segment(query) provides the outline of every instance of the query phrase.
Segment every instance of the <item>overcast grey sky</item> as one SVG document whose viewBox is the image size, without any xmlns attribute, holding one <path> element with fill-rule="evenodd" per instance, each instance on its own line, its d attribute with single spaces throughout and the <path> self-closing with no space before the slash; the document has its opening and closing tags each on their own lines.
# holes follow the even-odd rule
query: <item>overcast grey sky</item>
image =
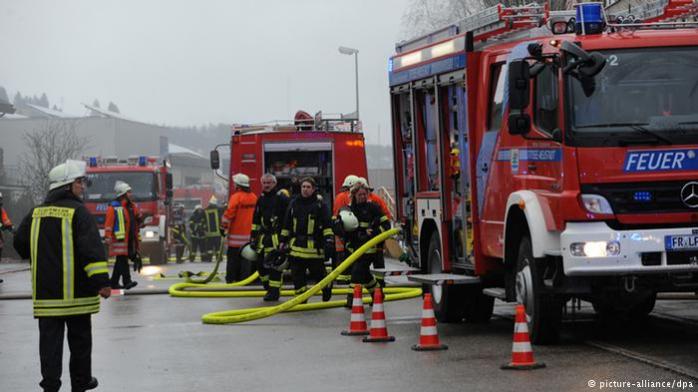
<svg viewBox="0 0 698 392">
<path fill-rule="evenodd" d="M 319 110 L 329 113 L 352 112 L 355 106 L 353 57 L 338 53 L 337 47 L 341 45 L 359 48 L 360 110 L 368 142 L 379 143 L 378 128 L 382 132 L 381 143 L 389 143 L 390 114 L 387 81 L 387 60 L 399 39 L 400 19 L 409 0 L 278 0 L 180 1 L 122 0 L 118 1 L 76 0 L 66 1 L 0 0 L 0 85 L 6 88 L 11 98 L 18 90 L 24 95 L 47 93 L 52 105 L 63 106 L 65 112 L 84 114 L 81 102 L 90 103 L 97 97 L 104 108 L 110 100 L 118 105 L 123 115 L 140 121 L 171 125 L 198 125 L 206 123 L 258 122 L 267 120 L 292 118 L 296 110 L 302 109 L 312 114 Z"/>
</svg>

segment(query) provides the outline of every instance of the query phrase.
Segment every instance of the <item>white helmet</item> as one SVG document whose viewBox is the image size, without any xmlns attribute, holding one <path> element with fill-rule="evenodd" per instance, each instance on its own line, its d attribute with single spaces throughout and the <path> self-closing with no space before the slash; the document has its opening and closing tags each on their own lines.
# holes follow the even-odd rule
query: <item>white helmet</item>
<svg viewBox="0 0 698 392">
<path fill-rule="evenodd" d="M 127 182 L 122 181 L 118 180 L 120 181 L 116 181 L 114 188 L 115 193 L 117 198 L 123 195 L 132 190 L 132 189 L 129 184 L 125 183 Z"/>
<path fill-rule="evenodd" d="M 233 180 L 234 184 L 235 184 L 242 187 L 249 188 L 250 186 L 250 180 L 248 176 L 244 174 L 240 173 L 233 175 Z"/>
<path fill-rule="evenodd" d="M 369 187 L 368 181 L 363 177 L 358 177 L 357 181 L 356 182 L 362 183 L 364 186 Z"/>
<path fill-rule="evenodd" d="M 339 211 L 338 217 L 342 222 L 343 227 L 346 232 L 351 232 L 355 230 L 359 227 L 359 223 L 358 218 L 354 215 L 352 211 L 348 209 L 343 209 Z"/>
<path fill-rule="evenodd" d="M 216 205 L 217 207 L 218 202 L 217 197 L 216 199 L 215 195 L 212 195 L 210 199 L 209 200 L 209 205 Z"/>
<path fill-rule="evenodd" d="M 258 257 L 258 253 L 253 250 L 251 243 L 247 243 L 240 249 L 240 253 L 241 257 L 249 261 L 256 261 Z"/>
<path fill-rule="evenodd" d="M 202 205 L 201 204 L 197 204 L 194 209 L 197 210 L 203 209 Z"/>
<path fill-rule="evenodd" d="M 53 190 L 72 183 L 78 178 L 85 177 L 86 169 L 86 163 L 83 161 L 67 160 L 65 163 L 58 165 L 50 170 L 49 175 L 49 182 L 50 180 L 49 190 Z"/>
<path fill-rule="evenodd" d="M 359 178 L 359 177 L 350 174 L 346 176 L 342 185 L 342 187 L 346 187 L 350 188 Z"/>
</svg>

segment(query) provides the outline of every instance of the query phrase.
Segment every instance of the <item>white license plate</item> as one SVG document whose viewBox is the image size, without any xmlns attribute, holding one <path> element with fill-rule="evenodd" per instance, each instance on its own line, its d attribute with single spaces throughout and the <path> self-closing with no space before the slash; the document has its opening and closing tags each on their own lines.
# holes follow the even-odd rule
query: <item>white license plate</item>
<svg viewBox="0 0 698 392">
<path fill-rule="evenodd" d="M 665 236 L 665 250 L 669 251 L 686 250 L 698 249 L 698 234 L 693 234 L 691 235 L 687 235 Z"/>
</svg>

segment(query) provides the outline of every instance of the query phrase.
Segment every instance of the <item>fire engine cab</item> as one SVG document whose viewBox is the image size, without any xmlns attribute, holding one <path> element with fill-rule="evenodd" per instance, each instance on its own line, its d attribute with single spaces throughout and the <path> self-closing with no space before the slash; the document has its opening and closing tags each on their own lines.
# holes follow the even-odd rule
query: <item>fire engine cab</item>
<svg viewBox="0 0 698 392">
<path fill-rule="evenodd" d="M 389 64 L 398 217 L 403 224 L 404 249 L 420 273 L 409 276 L 433 293 L 437 318 L 443 321 L 487 321 L 492 315 L 494 298 L 525 304 L 533 343 L 552 343 L 559 337 L 563 308 L 571 298 L 590 301 L 598 312 L 643 316 L 653 310 L 657 291 L 698 291 L 698 67 L 698 29 L 695 2 L 658 0 L 629 15 L 607 15 L 600 3 L 581 3 L 572 11 L 550 12 L 547 6 L 492 7 L 450 26 L 418 38 L 398 43 Z M 647 17 L 652 23 L 643 23 L 639 17 Z"/>
<path fill-rule="evenodd" d="M 100 229 L 100 234 L 104 237 L 104 224 L 109 203 L 115 199 L 114 184 L 118 181 L 124 181 L 132 187 L 132 201 L 136 203 L 144 219 L 140 229 L 141 245 L 141 252 L 144 257 L 150 257 L 150 264 L 163 264 L 168 261 L 170 244 L 167 222 L 171 215 L 172 183 L 172 177 L 168 162 L 159 163 L 156 157 L 134 156 L 124 160 L 120 160 L 115 157 L 104 158 L 94 157 L 87 158 L 87 175 L 90 185 L 86 190 L 84 197 L 85 204 L 88 209 L 95 217 Z"/>
<path fill-rule="evenodd" d="M 260 178 L 265 173 L 274 174 L 277 179 L 279 189 L 285 189 L 293 194 L 299 192 L 299 180 L 305 177 L 313 177 L 318 185 L 318 191 L 331 206 L 335 195 L 338 193 L 346 176 L 351 174 L 367 178 L 367 167 L 363 133 L 358 131 L 356 121 L 339 118 L 322 118 L 321 112 L 313 117 L 304 112 L 299 111 L 293 123 L 266 125 L 241 125 L 233 127 L 230 145 L 230 193 L 233 187 L 232 176 L 237 173 L 244 173 L 250 177 L 251 190 L 258 195 L 261 191 Z M 218 153 L 214 149 L 211 162 L 214 169 L 218 169 Z"/>
</svg>

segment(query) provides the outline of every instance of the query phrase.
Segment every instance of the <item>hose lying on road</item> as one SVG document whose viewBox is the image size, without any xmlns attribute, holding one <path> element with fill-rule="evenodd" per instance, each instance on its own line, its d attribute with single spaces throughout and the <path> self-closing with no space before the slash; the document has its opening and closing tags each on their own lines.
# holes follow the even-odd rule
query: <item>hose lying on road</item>
<svg viewBox="0 0 698 392">
<path fill-rule="evenodd" d="M 202 322 L 210 324 L 224 324 L 244 322 L 271 316 L 280 312 L 312 310 L 340 307 L 346 303 L 342 300 L 305 304 L 300 304 L 307 300 L 333 281 L 348 268 L 364 253 L 372 247 L 399 232 L 399 229 L 392 229 L 373 238 L 342 262 L 337 268 L 307 291 L 287 301 L 275 306 L 231 310 L 211 313 L 202 316 Z M 266 293 L 262 290 L 238 290 L 233 285 L 180 283 L 171 286 L 169 292 L 172 297 L 261 297 Z M 389 301 L 418 297 L 422 294 L 421 289 L 417 288 L 395 287 L 388 287 L 384 291 L 386 295 L 384 300 Z M 351 289 L 333 289 L 333 294 L 351 294 Z M 288 296 L 293 296 L 294 292 L 290 290 L 282 290 L 281 295 Z M 363 302 L 370 302 L 371 298 L 365 297 Z M 238 287 L 244 282 L 238 282 Z M 196 291 L 185 290 L 189 288 Z"/>
</svg>

